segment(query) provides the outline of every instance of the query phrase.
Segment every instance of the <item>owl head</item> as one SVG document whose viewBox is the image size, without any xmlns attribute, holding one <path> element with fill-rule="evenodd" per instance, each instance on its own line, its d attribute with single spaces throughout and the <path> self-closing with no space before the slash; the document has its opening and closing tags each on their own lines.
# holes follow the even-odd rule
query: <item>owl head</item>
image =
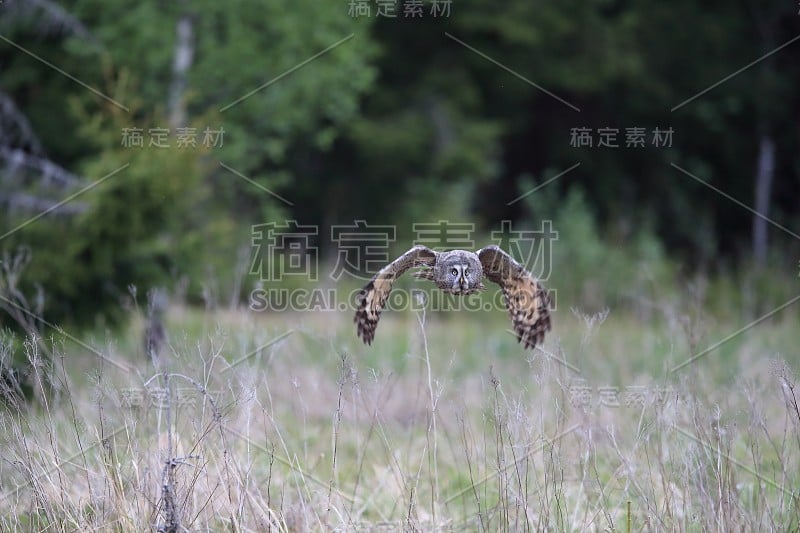
<svg viewBox="0 0 800 533">
<path fill-rule="evenodd" d="M 476 254 L 463 250 L 455 250 L 442 253 L 434 268 L 434 280 L 438 287 L 444 291 L 460 295 L 473 293 L 484 288 L 481 282 L 483 275 L 482 266 Z"/>
</svg>

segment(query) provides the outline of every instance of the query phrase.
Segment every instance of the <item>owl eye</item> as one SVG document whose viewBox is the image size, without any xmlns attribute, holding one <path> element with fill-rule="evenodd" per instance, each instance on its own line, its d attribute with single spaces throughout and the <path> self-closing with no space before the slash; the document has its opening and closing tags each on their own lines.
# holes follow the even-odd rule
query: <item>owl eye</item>
<svg viewBox="0 0 800 533">
<path fill-rule="evenodd" d="M 458 270 L 455 268 L 454 268 L 451 270 L 451 274 L 454 276 L 458 275 Z"/>
<path fill-rule="evenodd" d="M 470 272 L 470 268 L 466 268 L 464 273 L 467 274 L 471 273 Z"/>
</svg>

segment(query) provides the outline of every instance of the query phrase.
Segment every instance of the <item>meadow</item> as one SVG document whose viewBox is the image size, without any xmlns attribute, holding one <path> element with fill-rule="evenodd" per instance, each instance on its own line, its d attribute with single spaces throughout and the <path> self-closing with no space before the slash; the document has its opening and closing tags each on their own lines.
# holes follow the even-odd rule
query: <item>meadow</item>
<svg viewBox="0 0 800 533">
<path fill-rule="evenodd" d="M 670 301 L 586 312 L 561 302 L 544 345 L 525 352 L 508 329 L 507 317 L 501 311 L 439 312 L 424 310 L 385 313 L 372 347 L 357 340 L 350 311 L 276 313 L 171 304 L 164 320 L 169 337 L 157 371 L 142 349 L 143 312 L 135 309 L 124 331 L 97 331 L 77 337 L 60 331 L 22 346 L 32 363 L 35 402 L 4 402 L 0 419 L 0 527 L 5 531 L 303 531 L 314 530 L 361 531 L 651 531 L 796 530 L 800 525 L 800 413 L 793 369 L 799 368 L 796 311 L 790 307 L 754 318 L 715 315 L 687 294 Z M 9 357 L 12 344 L 6 336 L 1 357 Z"/>
</svg>

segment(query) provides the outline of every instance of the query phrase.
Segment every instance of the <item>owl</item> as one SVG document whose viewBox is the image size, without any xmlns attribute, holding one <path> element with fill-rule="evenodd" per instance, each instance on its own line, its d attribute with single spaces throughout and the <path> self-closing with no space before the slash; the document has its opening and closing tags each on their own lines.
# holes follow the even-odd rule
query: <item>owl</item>
<svg viewBox="0 0 800 533">
<path fill-rule="evenodd" d="M 368 346 L 373 341 L 380 316 L 396 278 L 411 268 L 421 267 L 414 277 L 432 281 L 444 292 L 464 296 L 486 289 L 482 281 L 484 277 L 500 286 L 518 340 L 528 349 L 543 341 L 545 333 L 551 329 L 549 294 L 539 281 L 519 263 L 497 246 L 492 245 L 474 252 L 463 250 L 437 252 L 424 246 L 415 246 L 379 271 L 364 287 L 359 293 L 354 321 L 357 325 L 357 334 Z"/>
</svg>

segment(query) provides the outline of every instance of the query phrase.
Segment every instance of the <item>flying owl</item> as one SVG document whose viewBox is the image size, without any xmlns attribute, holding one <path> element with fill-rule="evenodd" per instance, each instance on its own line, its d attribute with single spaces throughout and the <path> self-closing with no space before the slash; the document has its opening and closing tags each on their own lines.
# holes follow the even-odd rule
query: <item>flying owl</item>
<svg viewBox="0 0 800 533">
<path fill-rule="evenodd" d="M 444 292 L 459 295 L 467 295 L 486 289 L 481 280 L 486 279 L 500 285 L 518 341 L 528 349 L 543 341 L 545 333 L 551 329 L 550 310 L 550 298 L 548 292 L 534 276 L 498 246 L 491 245 L 474 252 L 463 250 L 437 252 L 424 246 L 415 246 L 379 271 L 364 287 L 359 293 L 354 321 L 357 325 L 357 333 L 368 346 L 373 341 L 380 316 L 396 278 L 411 268 L 422 267 L 415 277 L 432 281 Z"/>
</svg>

